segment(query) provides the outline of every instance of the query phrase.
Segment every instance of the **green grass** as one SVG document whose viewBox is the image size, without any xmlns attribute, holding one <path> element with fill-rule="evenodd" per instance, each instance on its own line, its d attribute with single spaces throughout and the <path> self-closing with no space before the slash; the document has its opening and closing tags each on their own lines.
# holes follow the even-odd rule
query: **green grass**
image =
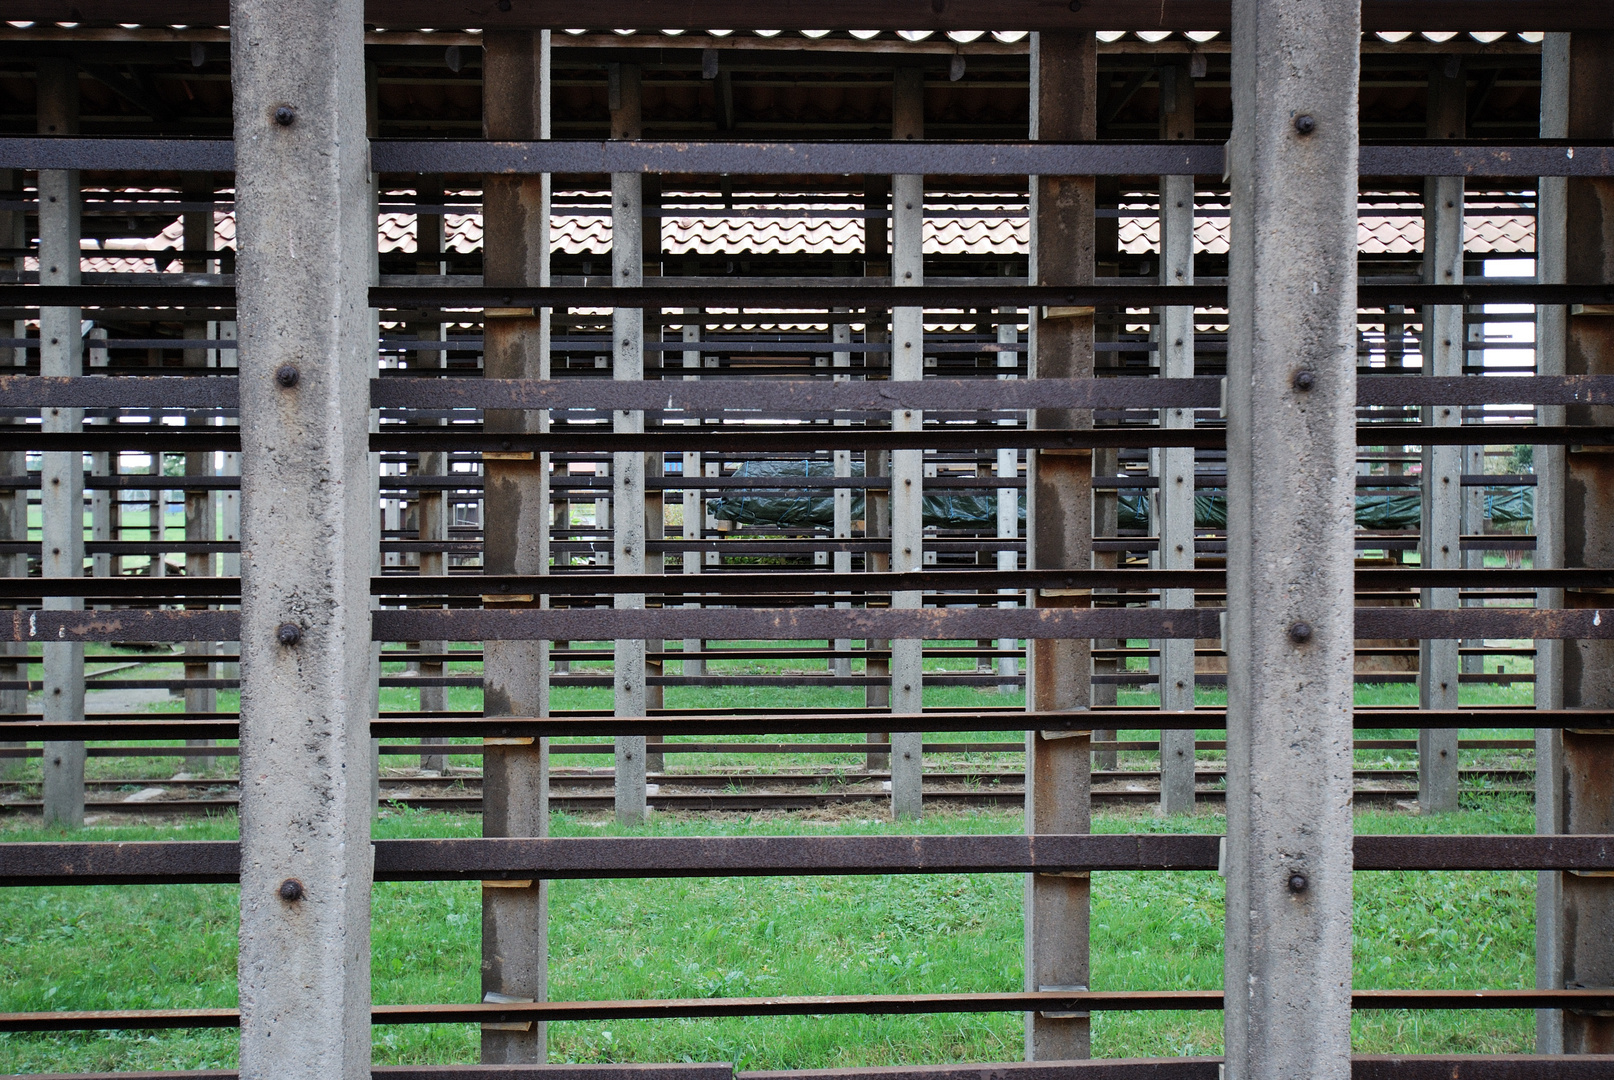
<svg viewBox="0 0 1614 1080">
<path fill-rule="evenodd" d="M 551 997 L 559 999 L 1016 990 L 1021 984 L 1021 879 L 1013 875 L 560 881 L 551 890 Z M 229 886 L 129 887 L 13 891 L 0 908 L 0 1011 L 231 1006 L 235 1001 L 236 888 Z M 781 1018 L 552 1024 L 551 1061 L 733 1061 L 747 1068 L 822 1067 L 1019 1058 L 1022 1020 L 1018 1014 L 892 1017 Z M 1356 985 L 1360 987 L 1525 987 L 1533 978 L 1533 874 L 1501 873 L 1364 873 L 1356 876 Z M 1213 989 L 1221 986 L 1222 882 L 1212 873 L 1097 873 L 1093 875 L 1092 986 L 1101 989 Z M 373 985 L 377 1003 L 463 1002 L 477 1000 L 478 894 L 475 883 L 378 884 L 374 892 Z M 0 1072 L 227 1067 L 234 1063 L 234 1032 L 108 1033 L 0 1036 Z M 1526 1012 L 1359 1013 L 1354 1024 L 1358 1052 L 1516 1053 L 1531 1049 L 1534 1019 Z M 915 826 L 856 820 L 827 823 L 792 817 L 674 819 L 660 815 L 640 836 L 1018 832 L 1017 813 L 934 813 Z M 1094 1020 L 1094 1053 L 1106 1057 L 1215 1053 L 1220 1049 L 1220 1013 L 1116 1013 Z M 1503 796 L 1481 809 L 1437 819 L 1371 812 L 1358 815 L 1358 832 L 1529 832 L 1533 819 L 1527 800 Z M 477 1033 L 470 1024 L 375 1029 L 377 1063 L 442 1063 L 475 1060 Z M 375 824 L 377 837 L 475 836 L 481 824 L 472 816 L 388 811 Z M 233 818 L 165 826 L 91 827 L 84 839 L 224 839 L 236 835 Z M 1098 816 L 1095 831 L 1222 831 L 1223 819 L 1209 814 L 1175 822 L 1130 814 Z M 622 831 L 609 822 L 556 814 L 555 835 L 615 835 Z M 17 841 L 60 837 L 12 821 L 0 828 L 0 838 Z"/>
</svg>

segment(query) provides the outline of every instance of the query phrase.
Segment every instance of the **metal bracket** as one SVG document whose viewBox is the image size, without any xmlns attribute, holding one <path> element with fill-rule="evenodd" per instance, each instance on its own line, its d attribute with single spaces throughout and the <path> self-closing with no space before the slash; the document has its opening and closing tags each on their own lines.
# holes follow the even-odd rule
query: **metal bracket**
<svg viewBox="0 0 1614 1080">
<path fill-rule="evenodd" d="M 534 1021 L 493 1022 L 483 1022 L 480 1027 L 484 1031 L 503 1031 L 530 1032 L 534 1030 Z M 528 997 L 515 997 L 489 991 L 484 995 L 483 1004 L 520 1004 L 533 1003 L 535 999 Z"/>
<path fill-rule="evenodd" d="M 1068 318 L 1091 317 L 1095 314 L 1095 306 L 1044 306 L 1042 310 L 1042 319 L 1048 320 Z"/>
<path fill-rule="evenodd" d="M 1576 1008 L 1572 1007 L 1563 1010 L 1577 1015 L 1599 1018 L 1614 1018 L 1614 1010 Z M 1564 985 L 1566 990 L 1587 991 L 1614 994 L 1614 986 L 1606 986 L 1590 985 L 1574 982 L 1569 982 Z"/>
<path fill-rule="evenodd" d="M 1052 984 L 1050 985 L 1039 985 L 1038 991 L 1042 993 L 1088 993 L 1089 987 L 1084 984 Z M 1052 1019 L 1090 1019 L 1091 1013 L 1087 1011 L 1061 1011 L 1041 1010 L 1037 1013 L 1041 1018 Z"/>
<path fill-rule="evenodd" d="M 1593 303 L 1593 304 L 1571 304 L 1569 314 L 1580 316 L 1607 316 L 1614 315 L 1614 304 Z"/>
</svg>

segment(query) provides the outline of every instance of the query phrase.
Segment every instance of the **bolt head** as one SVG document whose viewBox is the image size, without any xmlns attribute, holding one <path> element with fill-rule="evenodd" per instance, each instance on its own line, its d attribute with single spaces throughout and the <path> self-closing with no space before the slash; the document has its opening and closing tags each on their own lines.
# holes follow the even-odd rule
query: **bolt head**
<svg viewBox="0 0 1614 1080">
<path fill-rule="evenodd" d="M 1314 132 L 1316 128 L 1316 121 L 1314 117 L 1308 114 L 1301 114 L 1295 118 L 1294 123 L 1295 130 L 1302 136 L 1308 136 Z"/>
<path fill-rule="evenodd" d="M 1308 623 L 1301 621 L 1291 625 L 1288 630 L 1290 640 L 1298 644 L 1308 642 L 1313 637 L 1313 627 Z"/>
<path fill-rule="evenodd" d="M 276 108 L 274 114 L 274 119 L 277 124 L 284 127 L 289 127 L 296 121 L 296 112 L 292 107 L 285 105 L 281 105 Z"/>
<path fill-rule="evenodd" d="M 294 623 L 286 623 L 279 626 L 276 637 L 279 643 L 284 646 L 296 646 L 302 638 L 302 629 Z"/>
<path fill-rule="evenodd" d="M 1316 381 L 1314 373 L 1308 370 L 1302 370 L 1295 373 L 1292 380 L 1292 384 L 1295 389 L 1301 391 L 1308 391 L 1314 388 Z"/>
<path fill-rule="evenodd" d="M 294 878 L 288 878 L 279 886 L 278 893 L 281 899 L 288 902 L 296 902 L 304 897 L 304 887 L 301 882 Z"/>
<path fill-rule="evenodd" d="M 275 374 L 275 379 L 280 386 L 287 388 L 295 387 L 300 380 L 300 372 L 297 366 L 290 364 L 286 364 L 279 367 Z"/>
<path fill-rule="evenodd" d="M 1306 876 L 1300 873 L 1293 873 L 1288 880 L 1288 887 L 1291 892 L 1296 893 L 1300 893 L 1306 891 L 1309 886 L 1309 882 Z"/>
</svg>

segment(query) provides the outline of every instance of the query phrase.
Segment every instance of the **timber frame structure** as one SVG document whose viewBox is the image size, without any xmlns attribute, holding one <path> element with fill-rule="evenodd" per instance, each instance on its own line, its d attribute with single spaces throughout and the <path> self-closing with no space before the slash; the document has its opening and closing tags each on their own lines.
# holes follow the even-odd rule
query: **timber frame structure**
<svg viewBox="0 0 1614 1080">
<path fill-rule="evenodd" d="M 836 1078 L 1587 1080 L 1614 1072 L 1614 607 L 1614 135 L 1614 6 L 1587 0 L 917 0 L 872 4 L 621 0 L 8 0 L 0 36 L 0 254 L 12 373 L 0 377 L 0 601 L 13 606 L 0 672 L 6 759 L 40 757 L 46 822 L 83 823 L 87 743 L 184 738 L 193 757 L 240 752 L 240 842 L 0 844 L 0 886 L 240 882 L 240 1008 L 116 1013 L 0 1013 L 0 1031 L 240 1028 L 239 1077 L 370 1075 L 372 1023 L 482 1023 L 481 1063 L 375 1075 L 729 1080 L 729 1065 L 546 1066 L 545 1024 L 587 1018 L 977 1011 L 1025 1014 L 1025 1062 L 837 1071 Z M 546 881 L 565 878 L 967 872 L 1025 876 L 1024 992 L 848 997 L 549 1002 Z M 609 739 L 617 818 L 642 823 L 672 738 L 851 732 L 889 784 L 893 817 L 921 815 L 927 732 L 1024 732 L 1025 836 L 548 838 L 552 754 Z M 1535 989 L 1352 990 L 1352 874 L 1449 869 L 1538 870 Z M 1422 808 L 1457 808 L 1459 730 L 1535 728 L 1537 836 L 1352 836 L 1355 732 L 1416 727 Z M 1223 992 L 1116 992 L 1089 985 L 1089 872 L 1221 870 L 1228 896 Z M 373 881 L 482 881 L 482 1001 L 373 1006 L 369 968 Z M 1091 835 L 1094 764 L 1124 730 L 1159 730 L 1161 810 L 1194 809 L 1196 730 L 1225 730 L 1227 835 Z M 381 739 L 438 767 L 480 738 L 484 838 L 371 842 Z M 1499 1057 L 1353 1057 L 1353 1009 L 1537 1009 L 1537 1054 Z M 846 709 L 679 709 L 668 690 L 724 683 L 704 665 L 747 651 L 810 659 L 864 700 Z M 184 713 L 86 713 L 85 644 L 93 642 L 182 643 Z M 1223 1009 L 1225 1059 L 1092 1060 L 1092 1011 Z M 1534 537 L 1481 537 L 1484 445 L 1534 446 Z M 1463 708 L 1456 692 L 1497 639 L 1533 640 L 1535 707 Z M 1418 709 L 1357 708 L 1358 646 L 1389 641 L 1417 651 Z M 115 523 L 121 491 L 159 492 L 164 454 L 182 461 L 186 536 L 126 540 Z M 806 492 L 826 499 L 832 523 L 717 531 L 711 499 Z M 1529 277 L 1489 278 L 1464 223 L 1490 212 L 1529 221 Z M 850 221 L 858 239 L 747 247 L 682 221 Z M 1533 363 L 1504 380 L 1484 360 L 1496 304 L 1534 308 Z M 1355 489 L 1419 489 L 1421 525 L 1403 538 L 1358 532 Z M 552 709 L 583 642 L 610 659 L 610 709 Z M 1026 708 L 937 708 L 924 690 L 1025 683 Z M 447 708 L 453 646 L 480 642 L 480 713 Z M 1363 220 L 1399 209 L 1422 233 L 1404 250 L 1363 254 Z M 932 498 L 957 490 L 991 503 L 984 525 L 926 524 Z M 1024 221 L 1024 238 L 941 244 L 937 222 Z M 1118 706 L 1132 656 L 1148 656 L 1159 707 Z M 1209 654 L 1225 655 L 1226 709 L 1195 704 Z M 958 640 L 987 667 L 950 677 L 925 666 Z M 1149 491 L 1149 527 L 1119 527 L 1118 492 Z M 1225 492 L 1225 525 L 1196 524 L 1198 488 Z M 596 221 L 595 241 L 568 249 L 551 231 L 570 218 Z M 1531 568 L 1485 568 L 1482 553 L 1532 546 Z M 419 709 L 382 712 L 380 687 L 418 688 Z M 782 460 L 802 472 L 757 479 L 745 466 Z M 381 677 L 382 655 L 415 665 L 405 682 Z M 1146 241 L 1121 242 L 1125 220 L 1152 222 Z M 219 711 L 216 691 L 240 687 L 240 714 Z M 171 248 L 132 246 L 177 222 Z M 1197 230 L 1226 220 L 1214 251 Z"/>
</svg>

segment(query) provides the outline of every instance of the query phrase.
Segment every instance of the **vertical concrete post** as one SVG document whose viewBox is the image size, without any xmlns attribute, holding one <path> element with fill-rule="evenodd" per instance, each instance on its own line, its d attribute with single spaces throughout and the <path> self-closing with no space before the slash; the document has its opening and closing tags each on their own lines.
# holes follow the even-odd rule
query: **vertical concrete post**
<svg viewBox="0 0 1614 1080">
<path fill-rule="evenodd" d="M 484 881 L 482 895 L 482 989 L 484 1001 L 541 1001 L 547 993 L 547 886 L 542 880 Z M 547 454 L 485 455 L 484 565 L 489 574 L 546 575 L 549 571 L 549 490 Z M 484 42 L 484 132 L 488 139 L 543 139 L 549 137 L 549 31 L 501 30 L 487 32 Z M 549 176 L 490 176 L 484 177 L 485 281 L 498 285 L 547 285 L 549 281 Z M 484 739 L 484 836 L 542 837 L 548 834 L 548 744 L 543 738 Z M 548 641 L 484 641 L 484 715 L 535 716 L 548 715 Z M 528 316 L 487 319 L 484 330 L 485 371 L 489 378 L 546 380 L 550 377 L 549 311 L 543 308 Z M 482 1064 L 535 1064 L 546 1060 L 546 1032 L 539 1022 L 483 1025 L 481 1055 Z M 539 432 L 548 430 L 548 411 L 489 411 L 484 420 L 489 430 Z M 545 601 L 541 594 L 515 601 L 525 606 Z"/>
<path fill-rule="evenodd" d="M 216 540 L 217 525 L 213 492 L 205 487 L 185 490 L 185 540 L 196 544 Z M 188 211 L 182 215 L 183 245 L 187 253 L 211 251 L 215 245 L 214 214 L 210 204 L 207 210 Z M 211 687 L 185 687 L 185 710 L 189 715 L 215 712 L 218 692 Z M 187 201 L 213 202 L 214 192 L 210 175 L 202 174 L 187 177 L 182 186 Z M 214 576 L 215 558 L 212 552 L 189 550 L 186 554 L 186 577 Z M 185 454 L 186 477 L 208 477 L 214 474 L 213 452 L 195 452 Z M 198 659 L 184 664 L 184 676 L 187 681 L 210 679 L 215 669 L 209 661 Z M 186 368 L 207 368 L 209 349 L 200 347 L 184 349 L 183 362 Z M 186 273 L 206 274 L 212 269 L 212 260 L 190 256 L 182 262 Z M 213 325 L 205 321 L 185 324 L 184 336 L 193 339 L 208 339 Z M 217 646 L 214 642 L 193 642 L 186 644 L 187 655 L 200 658 L 213 655 Z M 188 758 L 186 768 L 205 772 L 213 770 L 216 759 L 210 757 Z M 187 740 L 187 745 L 208 746 L 213 740 Z M 197 603 L 196 607 L 204 609 L 209 605 Z"/>
<path fill-rule="evenodd" d="M 368 448 L 368 383 L 375 366 L 374 318 L 366 297 L 376 238 L 366 133 L 362 3 L 352 0 L 315 4 L 235 0 L 230 16 L 235 139 L 242 464 L 241 744 L 240 1073 L 244 1079 L 303 1075 L 362 1080 L 370 1070 L 370 929 L 373 670 L 368 586 L 377 543 L 372 461 Z"/>
<path fill-rule="evenodd" d="M 1028 452 L 1028 567 L 1032 569 L 1088 569 L 1093 563 L 1093 459 L 1090 451 Z M 1086 986 L 1089 980 L 1089 876 L 1028 874 L 1025 887 L 1025 984 L 1027 991 Z M 1096 39 L 1091 32 L 1044 32 L 1031 37 L 1031 138 L 1051 141 L 1088 140 L 1096 138 Z M 1089 285 L 1095 276 L 1095 188 L 1092 176 L 1031 177 L 1031 283 L 1042 285 Z M 1091 733 L 1027 731 L 1025 827 L 1028 833 L 1086 833 L 1090 830 Z M 1091 640 L 1069 639 L 1029 642 L 1027 704 L 1031 710 L 1078 711 L 1091 706 Z M 1031 310 L 1030 375 L 1034 378 L 1092 378 L 1094 371 L 1094 320 L 1091 312 L 1049 319 L 1047 310 Z M 1028 1013 L 1026 1021 L 1026 1060 L 1061 1060 L 1090 1056 L 1090 1021 L 1085 1014 Z M 1091 428 L 1092 416 L 1089 410 L 1037 410 L 1029 422 L 1036 429 Z M 1087 599 L 1066 594 L 1048 596 L 1034 591 L 1027 601 L 1038 608 L 1085 605 Z"/>
<path fill-rule="evenodd" d="M 889 242 L 890 226 L 888 211 L 891 181 L 885 176 L 866 176 L 864 180 L 865 276 L 871 278 L 887 277 L 891 271 Z M 891 501 L 889 488 L 865 488 L 865 539 L 871 543 L 864 557 L 864 570 L 873 573 L 890 571 L 889 549 L 881 550 L 872 545 L 874 541 L 889 540 L 891 533 Z M 891 648 L 888 639 L 864 639 L 869 655 L 865 662 L 865 705 L 872 710 L 890 707 L 890 661 L 887 655 L 875 656 Z M 866 451 L 865 456 L 865 477 L 890 477 L 890 454 L 886 451 Z M 876 321 L 871 314 L 870 321 L 865 324 L 865 341 L 871 344 L 889 344 L 889 329 L 883 319 Z M 865 756 L 865 769 L 870 772 L 882 771 L 889 766 L 889 753 L 870 750 Z M 889 732 L 868 732 L 865 739 L 871 744 L 889 744 Z M 894 121 L 893 138 L 898 129 Z"/>
<path fill-rule="evenodd" d="M 77 577 L 84 573 L 84 460 L 79 451 L 43 453 L 41 470 L 42 578 Z M 41 170 L 39 174 L 39 280 L 42 285 L 77 285 L 80 280 L 80 196 L 78 171 Z M 43 814 L 45 823 L 77 827 L 83 823 L 85 750 L 83 742 L 47 741 L 43 753 Z M 43 644 L 43 716 L 49 722 L 73 722 L 84 717 L 84 648 L 81 643 L 47 642 Z M 38 118 L 41 135 L 77 134 L 79 105 L 78 69 L 74 61 L 53 58 L 38 62 Z M 82 376 L 81 309 L 74 307 L 40 309 L 40 373 L 44 376 Z M 80 431 L 83 410 L 51 408 L 42 411 L 42 430 L 48 433 Z M 45 597 L 44 610 L 82 610 L 81 598 Z"/>
<path fill-rule="evenodd" d="M 849 543 L 852 537 L 853 507 L 853 489 L 836 487 L 833 491 L 832 516 L 832 537 L 836 542 Z M 831 649 L 842 654 L 832 660 L 829 666 L 832 675 L 839 678 L 850 678 L 852 671 L 850 653 L 852 642 L 850 638 L 830 640 Z M 851 381 L 851 351 L 835 351 L 831 355 L 833 382 Z M 851 325 L 832 312 L 830 331 L 831 340 L 837 344 L 849 344 L 851 340 Z M 850 478 L 852 474 L 852 451 L 834 451 L 832 458 L 833 473 L 838 478 Z M 846 575 L 852 572 L 852 551 L 837 549 L 832 554 L 832 571 L 838 575 Z M 834 427 L 850 427 L 851 420 L 835 420 Z M 837 601 L 835 607 L 849 610 L 850 601 Z"/>
<path fill-rule="evenodd" d="M 23 543 L 27 541 L 28 492 L 26 488 L 0 489 L 0 544 Z M 0 680 L 26 682 L 29 676 L 28 643 L 20 641 L 0 642 Z M 26 217 L 22 211 L 0 211 L 0 245 L 19 251 L 27 246 Z M 0 715 L 20 715 L 28 712 L 28 691 L 24 689 L 0 690 Z M 23 477 L 27 472 L 27 458 L 25 452 L 0 452 L 0 476 Z M 24 554 L 0 554 L 0 577 L 27 577 L 28 557 Z M 0 349 L 0 372 L 17 375 L 26 364 L 26 349 L 19 347 Z M 0 197 L 21 201 L 21 175 L 18 171 L 0 170 Z M 0 779 L 12 779 L 25 771 L 25 758 L 0 758 Z M 25 256 L 0 257 L 0 265 L 15 271 L 25 269 Z M 25 336 L 26 323 L 18 320 L 0 325 L 9 330 L 10 336 L 19 339 Z M 21 749 L 26 743 L 5 739 L 0 746 L 7 749 Z"/>
<path fill-rule="evenodd" d="M 1195 450 L 1186 446 L 1157 449 L 1159 566 L 1168 570 L 1192 570 L 1195 566 Z M 1160 284 L 1183 287 L 1194 283 L 1195 176 L 1161 176 L 1160 213 Z M 1161 731 L 1161 812 L 1167 815 L 1193 813 L 1195 798 L 1195 731 Z M 1160 639 L 1159 685 L 1162 711 L 1191 713 L 1195 706 L 1195 639 Z M 1194 308 L 1172 306 L 1159 309 L 1158 350 L 1160 377 L 1172 379 L 1192 378 L 1195 373 Z M 1168 140 L 1191 139 L 1195 137 L 1195 97 L 1189 67 L 1185 64 L 1162 68 L 1161 138 Z M 1162 429 L 1193 429 L 1193 409 L 1161 409 Z M 1190 610 L 1194 605 L 1193 590 L 1162 590 L 1161 607 Z"/>
<path fill-rule="evenodd" d="M 702 536 L 705 500 L 699 481 L 703 473 L 701 455 L 697 452 L 685 452 L 682 457 L 682 472 L 686 486 L 682 492 L 682 537 L 687 541 L 699 541 Z M 703 646 L 702 638 L 684 638 L 683 645 L 682 675 L 699 676 L 705 674 L 705 662 L 699 655 Z M 686 321 L 681 329 L 682 340 L 687 343 L 699 343 L 702 333 L 701 308 L 685 308 Z M 696 349 L 683 351 L 684 381 L 699 381 L 702 358 L 701 351 Z M 692 546 L 683 552 L 682 572 L 687 575 L 699 575 L 704 562 L 703 551 Z M 700 426 L 700 419 L 692 418 L 685 421 L 686 426 Z M 693 610 L 700 607 L 700 601 L 691 601 L 685 605 Z"/>
<path fill-rule="evenodd" d="M 1020 536 L 1020 493 L 1017 487 L 1004 487 L 996 489 L 996 536 L 1006 544 L 996 552 L 996 570 L 1015 571 L 1021 562 L 1015 544 Z M 1018 693 L 1019 660 L 1011 655 L 998 656 L 994 666 L 999 677 L 1006 680 L 998 685 L 999 694 Z M 996 339 L 1001 346 L 1018 345 L 1019 310 L 1014 308 L 1000 308 Z M 997 450 L 994 472 L 999 481 L 1019 480 L 1019 451 L 1011 446 Z M 998 380 L 1013 380 L 1019 357 L 1016 352 L 999 352 L 997 358 Z M 1020 601 L 1018 590 L 1004 589 L 999 592 L 1005 596 L 997 605 L 1004 609 L 1018 608 Z M 1003 638 L 996 641 L 997 651 L 1008 654 L 1019 647 L 1018 638 Z M 1013 425 L 1013 418 L 999 421 L 1002 426 Z"/>
<path fill-rule="evenodd" d="M 1564 513 L 1567 455 L 1563 446 L 1537 446 L 1534 451 L 1536 482 L 1534 567 L 1556 569 L 1565 567 Z M 1543 284 L 1564 284 L 1567 279 L 1567 177 L 1543 177 L 1538 180 L 1536 281 Z M 1568 131 L 1570 34 L 1546 34 L 1542 44 L 1540 135 L 1543 139 L 1563 139 Z M 1536 729 L 1535 768 L 1536 833 L 1557 834 L 1564 819 L 1563 739 L 1561 729 Z M 1549 990 L 1562 986 L 1560 936 L 1561 872 L 1539 871 L 1536 892 L 1536 987 Z M 1566 374 L 1567 309 L 1562 305 L 1536 307 L 1536 373 L 1558 377 Z M 1565 642 L 1559 639 L 1536 639 L 1534 703 L 1537 709 L 1562 709 Z M 1562 1011 L 1537 1010 L 1537 1053 L 1563 1053 Z M 1566 423 L 1564 406 L 1537 406 L 1538 423 L 1560 425 Z M 1563 608 L 1565 590 L 1537 590 L 1536 607 Z"/>
<path fill-rule="evenodd" d="M 1544 875 L 1537 897 L 1538 983 L 1547 988 L 1614 986 L 1614 878 L 1572 872 Z M 1614 831 L 1614 735 L 1566 728 L 1554 739 L 1538 739 L 1538 832 L 1599 833 Z M 1567 567 L 1596 567 L 1614 564 L 1614 458 L 1589 448 L 1562 454 L 1563 472 L 1549 503 L 1537 502 L 1538 530 Z M 1604 141 L 1614 135 L 1614 107 L 1605 91 L 1614 77 L 1614 33 L 1550 35 L 1543 49 L 1543 133 L 1562 125 L 1561 138 Z M 1574 178 L 1561 185 L 1544 189 L 1540 213 L 1562 213 L 1562 228 L 1544 218 L 1552 239 L 1542 250 L 1541 273 L 1575 283 L 1614 283 L 1614 180 Z M 1606 709 L 1614 705 L 1614 646 L 1606 641 L 1564 641 L 1560 652 L 1562 708 Z M 1562 355 L 1565 375 L 1614 375 L 1614 318 L 1571 310 L 1563 320 Z M 1538 1016 L 1538 1049 L 1547 1053 L 1614 1053 L 1614 1018 L 1565 1010 Z M 1579 405 L 1562 410 L 1569 425 L 1605 426 L 1614 421 L 1610 407 Z M 1570 593 L 1562 598 L 1566 606 L 1598 606 L 1599 596 Z M 1562 515 L 1551 523 L 1542 516 L 1550 512 Z"/>
<path fill-rule="evenodd" d="M 1422 456 L 1420 557 L 1423 568 L 1461 569 L 1463 447 L 1459 446 L 1424 446 Z M 1462 284 L 1464 271 L 1464 178 L 1454 176 L 1425 179 L 1424 280 L 1430 284 Z M 1419 804 L 1421 813 L 1454 812 L 1458 809 L 1458 729 L 1424 729 L 1419 732 Z M 1429 74 L 1427 133 L 1432 140 L 1462 138 L 1466 129 L 1466 79 L 1459 56 L 1435 58 Z M 1460 305 L 1427 306 L 1422 313 L 1424 374 L 1439 377 L 1461 376 L 1466 352 L 1464 309 Z M 1456 709 L 1459 701 L 1459 642 L 1456 638 L 1420 641 L 1419 691 L 1421 708 Z M 1424 408 L 1424 422 L 1438 428 L 1461 425 L 1461 405 L 1448 404 Z M 1458 607 L 1457 589 L 1424 589 L 1420 605 L 1426 609 Z"/>
<path fill-rule="evenodd" d="M 612 455 L 613 561 L 621 574 L 646 573 L 646 455 L 641 452 L 620 452 Z M 636 172 L 612 175 L 612 248 L 613 284 L 618 287 L 637 287 L 643 285 L 643 215 L 642 176 Z M 643 824 L 647 811 L 645 736 L 618 736 L 615 741 L 615 811 L 620 824 Z M 616 716 L 645 716 L 647 709 L 645 639 L 618 639 L 614 644 L 614 702 Z M 610 65 L 611 139 L 638 139 L 641 133 L 640 67 L 629 64 Z M 619 307 L 613 314 L 613 376 L 618 381 L 641 381 L 644 376 L 644 311 Z M 619 411 L 613 414 L 613 430 L 620 433 L 643 432 L 643 411 Z M 614 599 L 616 609 L 643 610 L 645 594 L 617 594 Z"/>
<path fill-rule="evenodd" d="M 1233 97 L 1236 118 L 1228 165 L 1231 183 L 1230 341 L 1227 385 L 1229 537 L 1226 643 L 1229 665 L 1225 979 L 1227 1080 L 1275 1080 L 1303 1073 L 1314 1080 L 1346 1080 L 1350 1074 L 1351 1029 L 1353 612 L 1359 11 L 1322 0 L 1234 0 Z"/>
<path fill-rule="evenodd" d="M 445 198 L 443 179 L 439 174 L 417 177 L 415 197 L 418 208 L 416 216 L 416 274 L 435 277 L 447 273 L 443 258 L 445 217 L 440 211 L 423 209 L 441 206 Z M 416 494 L 416 536 L 422 544 L 441 543 L 447 539 L 447 490 L 423 487 Z M 447 454 L 440 452 L 421 452 L 416 472 L 423 482 L 448 475 Z M 439 712 L 447 709 L 447 687 L 422 685 L 419 694 L 419 708 L 424 712 Z M 421 349 L 411 358 L 410 367 L 425 372 L 447 368 L 446 352 L 440 349 Z M 446 573 L 447 560 L 444 551 L 421 551 L 417 560 L 421 576 L 439 576 Z M 421 344 L 441 343 L 446 338 L 441 322 L 415 324 L 412 328 Z M 448 770 L 448 755 L 433 753 L 420 756 L 420 769 L 445 774 Z M 415 667 L 423 681 L 445 676 L 447 664 L 437 661 L 422 661 Z M 427 654 L 447 652 L 448 642 L 441 640 L 420 641 L 419 650 Z"/>
<path fill-rule="evenodd" d="M 893 450 L 890 455 L 891 571 L 899 573 L 921 571 L 923 564 L 923 449 Z M 893 283 L 898 288 L 923 286 L 923 175 L 892 176 L 891 246 Z M 891 733 L 892 818 L 917 818 L 922 815 L 922 732 Z M 923 380 L 923 308 L 898 306 L 892 310 L 891 349 L 891 380 L 899 382 Z M 894 714 L 921 713 L 923 705 L 922 640 L 916 639 L 892 639 L 890 703 Z M 901 67 L 895 71 L 893 102 L 893 140 L 907 140 L 923 138 L 924 108 L 924 71 L 916 67 Z M 892 431 L 921 431 L 924 423 L 921 410 L 899 409 L 892 413 Z M 918 590 L 893 591 L 890 604 L 893 609 L 922 607 L 922 592 Z"/>
</svg>

